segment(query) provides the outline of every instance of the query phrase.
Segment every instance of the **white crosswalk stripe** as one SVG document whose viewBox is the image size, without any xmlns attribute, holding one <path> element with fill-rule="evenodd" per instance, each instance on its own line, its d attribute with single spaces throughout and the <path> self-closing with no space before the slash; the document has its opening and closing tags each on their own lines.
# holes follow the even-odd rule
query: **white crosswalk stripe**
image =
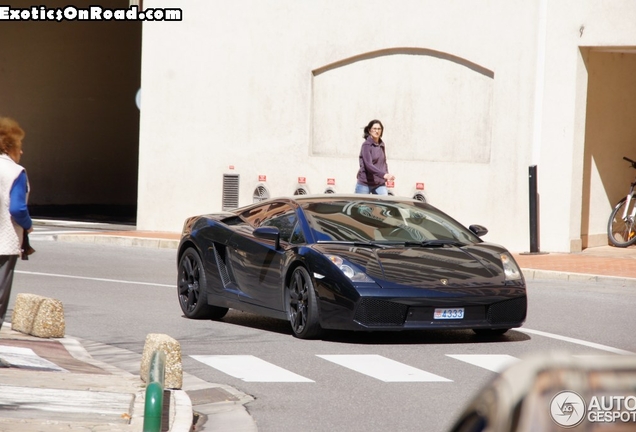
<svg viewBox="0 0 636 432">
<path fill-rule="evenodd" d="M 453 380 L 388 358 L 380 355 L 366 354 L 362 355 L 315 355 L 317 357 L 356 372 L 387 383 L 400 382 L 453 382 Z M 219 371 L 247 382 L 300 382 L 311 383 L 315 381 L 251 355 L 191 355 L 190 357 Z M 486 355 L 472 354 L 468 355 L 454 354 L 449 354 L 445 356 L 497 373 L 502 371 L 519 360 L 515 357 L 503 354 Z"/>
<path fill-rule="evenodd" d="M 483 368 L 495 372 L 500 372 L 520 360 L 519 359 L 509 355 L 481 355 L 477 354 L 465 355 L 448 355 L 446 356 Z"/>
<path fill-rule="evenodd" d="M 247 382 L 315 382 L 312 380 L 301 376 L 251 355 L 191 355 L 192 358 L 227 374 Z"/>
<path fill-rule="evenodd" d="M 68 372 L 67 370 L 50 361 L 39 356 L 30 348 L 8 346 L 0 345 L 0 361 L 13 367 L 32 369 L 38 369 Z"/>
<path fill-rule="evenodd" d="M 452 380 L 436 375 L 378 355 L 317 355 L 319 357 L 342 366 L 385 382 L 452 382 Z"/>
</svg>

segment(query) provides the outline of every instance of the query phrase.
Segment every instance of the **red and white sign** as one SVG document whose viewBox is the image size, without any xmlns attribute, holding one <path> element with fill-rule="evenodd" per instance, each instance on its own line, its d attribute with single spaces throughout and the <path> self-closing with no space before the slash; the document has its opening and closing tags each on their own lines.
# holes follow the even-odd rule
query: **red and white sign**
<svg viewBox="0 0 636 432">
<path fill-rule="evenodd" d="M 306 184 L 306 177 L 298 177 L 298 183 L 301 184 Z"/>
<path fill-rule="evenodd" d="M 328 178 L 327 181 L 327 185 L 335 185 L 335 178 Z"/>
<path fill-rule="evenodd" d="M 258 181 L 261 182 L 266 182 L 266 175 L 259 175 L 258 177 Z"/>
<path fill-rule="evenodd" d="M 232 170 L 236 169 L 235 168 L 234 165 L 229 165 L 229 169 Z"/>
<path fill-rule="evenodd" d="M 419 190 L 424 190 L 424 184 L 423 182 L 419 182 L 417 183 L 416 184 L 416 189 Z"/>
<path fill-rule="evenodd" d="M 386 187 L 389 188 L 394 188 L 394 181 L 390 180 L 389 179 L 386 183 Z"/>
</svg>

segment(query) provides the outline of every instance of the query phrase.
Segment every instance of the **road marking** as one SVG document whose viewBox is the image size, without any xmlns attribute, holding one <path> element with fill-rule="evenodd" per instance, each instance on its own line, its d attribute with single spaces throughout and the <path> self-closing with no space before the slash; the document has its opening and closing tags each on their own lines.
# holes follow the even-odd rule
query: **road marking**
<svg viewBox="0 0 636 432">
<path fill-rule="evenodd" d="M 604 345 L 596 343 L 573 338 L 550 333 L 526 328 L 516 328 L 513 330 L 531 334 L 533 334 L 546 337 L 564 341 L 589 347 L 622 355 L 634 355 L 635 353 L 628 351 Z"/>
<path fill-rule="evenodd" d="M 519 361 L 519 359 L 509 355 L 481 355 L 477 354 L 471 355 L 451 355 L 447 354 L 446 356 L 486 369 L 495 372 L 501 372 L 513 364 Z"/>
<path fill-rule="evenodd" d="M 85 277 L 77 276 L 56 274 L 36 272 L 20 271 L 15 271 L 15 273 L 39 276 L 45 276 L 54 277 L 75 279 L 86 280 L 98 281 L 103 282 L 110 282 L 127 284 L 131 284 L 151 286 L 175 287 L 175 285 L 164 284 L 145 282 L 131 281 L 110 279 Z"/>
<path fill-rule="evenodd" d="M 63 372 L 69 372 L 65 369 L 60 367 L 54 363 L 37 355 L 32 349 L 21 347 L 17 347 L 0 345 L 0 359 L 12 366 L 20 368 L 44 370 L 51 370 Z"/>
<path fill-rule="evenodd" d="M 452 380 L 436 375 L 378 355 L 316 355 L 319 357 L 347 368 L 372 377 L 385 382 L 452 382 Z"/>
<path fill-rule="evenodd" d="M 246 382 L 314 382 L 314 381 L 277 366 L 252 355 L 191 355 L 190 357 L 211 367 Z"/>
</svg>

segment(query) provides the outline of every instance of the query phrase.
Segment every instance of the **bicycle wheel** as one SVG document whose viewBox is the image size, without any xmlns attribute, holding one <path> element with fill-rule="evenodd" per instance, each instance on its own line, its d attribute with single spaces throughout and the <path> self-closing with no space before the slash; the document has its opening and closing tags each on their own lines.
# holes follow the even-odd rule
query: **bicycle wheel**
<svg viewBox="0 0 636 432">
<path fill-rule="evenodd" d="M 608 224 L 608 238 L 612 245 L 619 247 L 627 247 L 635 243 L 636 243 L 636 225 L 632 215 L 633 210 L 636 203 L 636 195 L 633 195 L 630 201 L 629 207 L 627 210 L 627 217 L 625 221 L 623 218 L 625 211 L 626 198 L 623 198 L 615 207 L 610 216 Z"/>
</svg>

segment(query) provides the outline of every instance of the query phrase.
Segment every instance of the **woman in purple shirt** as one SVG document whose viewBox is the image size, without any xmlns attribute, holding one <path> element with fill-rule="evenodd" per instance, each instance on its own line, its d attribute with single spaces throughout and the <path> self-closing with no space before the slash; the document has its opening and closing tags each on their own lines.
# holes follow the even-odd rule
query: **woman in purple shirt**
<svg viewBox="0 0 636 432">
<path fill-rule="evenodd" d="M 372 120 L 364 129 L 364 141 L 361 147 L 359 158 L 360 167 L 357 176 L 357 181 L 355 193 L 368 194 L 388 195 L 388 191 L 385 184 L 386 180 L 394 180 L 394 176 L 388 172 L 388 167 L 386 159 L 385 145 L 381 138 L 383 134 L 383 124 L 378 120 Z"/>
</svg>

